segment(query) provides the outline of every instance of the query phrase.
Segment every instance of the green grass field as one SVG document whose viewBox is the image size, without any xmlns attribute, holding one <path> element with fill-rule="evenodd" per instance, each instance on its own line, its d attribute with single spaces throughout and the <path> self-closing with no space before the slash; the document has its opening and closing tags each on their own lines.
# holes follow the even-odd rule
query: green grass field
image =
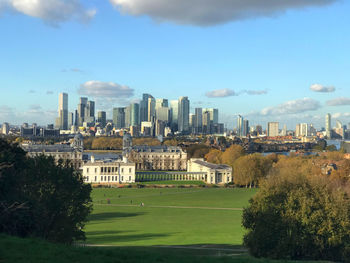
<svg viewBox="0 0 350 263">
<path fill-rule="evenodd" d="M 241 223 L 242 207 L 247 206 L 249 200 L 255 193 L 256 189 L 196 188 L 163 188 L 151 189 L 147 188 L 137 189 L 109 188 L 111 189 L 93 189 L 94 210 L 90 218 L 90 222 L 86 225 L 87 243 L 103 245 L 134 246 L 213 246 L 224 247 L 241 245 L 244 232 Z M 143 208 L 139 203 L 144 203 Z M 109 205 L 107 199 L 111 200 Z"/>
<path fill-rule="evenodd" d="M 13 263 L 99 263 L 152 263 L 156 262 L 177 263 L 246 263 L 291 263 L 294 261 L 276 261 L 264 259 L 256 259 L 246 254 L 232 253 L 223 253 L 219 251 L 205 250 L 177 249 L 150 247 L 80 247 L 68 246 L 57 244 L 52 244 L 41 240 L 33 239 L 24 239 L 2 235 L 0 233 L 0 262 Z M 302 263 L 302 261 L 297 262 Z"/>
</svg>

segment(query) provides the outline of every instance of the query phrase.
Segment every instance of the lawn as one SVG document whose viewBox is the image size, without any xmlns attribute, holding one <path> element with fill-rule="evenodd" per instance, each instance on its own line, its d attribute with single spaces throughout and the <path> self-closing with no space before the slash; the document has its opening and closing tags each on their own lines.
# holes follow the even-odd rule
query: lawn
<svg viewBox="0 0 350 263">
<path fill-rule="evenodd" d="M 205 246 L 215 246 L 224 247 L 241 245 L 244 232 L 241 223 L 242 207 L 247 206 L 249 200 L 255 193 L 256 189 L 196 188 L 163 188 L 153 189 L 145 188 L 141 189 L 105 188 L 93 190 L 94 210 L 86 227 L 87 239 L 87 244 L 96 244 L 126 246 Z M 144 202 L 144 206 L 139 205 Z"/>
<path fill-rule="evenodd" d="M 0 262 L 17 263 L 92 263 L 100 262 L 107 263 L 150 263 L 157 262 L 176 263 L 180 262 L 185 263 L 261 263 L 278 263 L 282 262 L 286 263 L 294 261 L 275 261 L 264 259 L 257 259 L 250 256 L 245 253 L 220 252 L 211 250 L 176 249 L 153 247 L 80 247 L 68 246 L 57 244 L 53 244 L 37 239 L 24 239 L 2 235 L 0 233 Z M 300 260 L 298 263 L 302 263 Z"/>
</svg>

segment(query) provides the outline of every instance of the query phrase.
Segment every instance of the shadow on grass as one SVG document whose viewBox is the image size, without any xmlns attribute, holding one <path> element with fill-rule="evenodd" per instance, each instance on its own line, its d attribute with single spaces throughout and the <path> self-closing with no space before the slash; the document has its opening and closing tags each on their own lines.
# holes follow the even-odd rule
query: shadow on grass
<svg viewBox="0 0 350 263">
<path fill-rule="evenodd" d="M 124 242 L 137 241 L 170 236 L 170 234 L 154 234 L 150 233 L 140 234 L 124 234 L 127 232 L 131 232 L 129 231 L 97 231 L 95 232 L 88 232 L 87 235 L 87 243 L 90 244 L 116 244 Z"/>
<path fill-rule="evenodd" d="M 145 214 L 145 213 L 142 212 L 138 213 L 132 213 L 114 212 L 103 212 L 105 213 L 101 213 L 91 214 L 88 219 L 90 222 L 91 223 L 93 221 L 98 221 L 114 219 L 121 218 L 130 217 L 134 217 Z"/>
</svg>

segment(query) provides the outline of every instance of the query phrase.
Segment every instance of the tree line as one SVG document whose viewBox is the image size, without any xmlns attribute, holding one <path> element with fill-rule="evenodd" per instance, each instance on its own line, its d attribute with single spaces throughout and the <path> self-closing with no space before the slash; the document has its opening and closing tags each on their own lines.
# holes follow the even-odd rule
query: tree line
<svg viewBox="0 0 350 263">
<path fill-rule="evenodd" d="M 33 158 L 27 157 L 25 152 L 16 144 L 0 139 L 0 233 L 25 237 L 39 237 L 54 242 L 71 243 L 76 240 L 80 240 L 85 239 L 84 226 L 88 216 L 92 209 L 92 201 L 90 195 L 92 189 L 90 185 L 84 183 L 81 173 L 73 168 L 69 162 L 60 161 L 56 164 L 53 158 L 42 155 Z"/>
</svg>

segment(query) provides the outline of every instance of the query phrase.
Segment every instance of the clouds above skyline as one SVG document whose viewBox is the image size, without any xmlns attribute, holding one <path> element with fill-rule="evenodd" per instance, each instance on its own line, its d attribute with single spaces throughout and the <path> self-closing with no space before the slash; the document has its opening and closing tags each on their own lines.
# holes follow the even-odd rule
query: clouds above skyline
<svg viewBox="0 0 350 263">
<path fill-rule="evenodd" d="M 47 23 L 51 25 L 56 26 L 63 22 L 73 19 L 83 23 L 89 22 L 96 14 L 96 9 L 86 9 L 82 4 L 80 0 L 0 0 L 0 13 L 5 11 L 12 12 L 17 12 L 29 16 L 39 18 L 43 20 Z"/>
<path fill-rule="evenodd" d="M 313 99 L 309 98 L 302 98 L 304 99 L 300 99 L 288 101 L 279 105 L 271 107 L 267 107 L 263 109 L 260 111 L 260 115 L 266 116 L 277 115 L 283 115 L 294 114 L 303 113 L 309 111 L 313 111 L 317 110 L 321 108 L 321 104 L 317 101 Z"/>
<path fill-rule="evenodd" d="M 238 96 L 242 94 L 253 95 L 263 95 L 268 93 L 267 90 L 242 90 L 238 92 L 235 92 L 234 90 L 226 88 L 227 89 L 220 89 L 207 92 L 206 93 L 205 95 L 209 98 L 222 98 L 234 96 Z"/>
<path fill-rule="evenodd" d="M 321 6 L 330 4 L 339 0 L 263 0 L 244 0 L 224 1 L 202 0 L 114 0 L 109 0 L 113 5 L 122 12 L 132 15 L 139 16 L 146 15 L 158 21 L 168 21 L 180 24 L 187 24 L 201 26 L 209 26 L 245 19 L 261 17 L 275 16 L 290 9 L 297 9 L 315 6 Z"/>
<path fill-rule="evenodd" d="M 314 91 L 315 92 L 330 93 L 335 91 L 335 87 L 333 86 L 324 86 L 320 84 L 314 84 L 310 86 L 310 90 Z"/>
<path fill-rule="evenodd" d="M 121 85 L 114 82 L 107 82 L 91 80 L 86 82 L 81 85 L 78 91 L 79 94 L 82 95 L 90 96 L 95 98 L 126 99 L 131 98 L 134 94 L 134 90 L 129 87 L 125 85 Z"/>
<path fill-rule="evenodd" d="M 343 97 L 339 97 L 339 98 L 332 99 L 327 101 L 326 104 L 329 106 L 339 106 L 350 105 L 350 98 Z"/>
</svg>

